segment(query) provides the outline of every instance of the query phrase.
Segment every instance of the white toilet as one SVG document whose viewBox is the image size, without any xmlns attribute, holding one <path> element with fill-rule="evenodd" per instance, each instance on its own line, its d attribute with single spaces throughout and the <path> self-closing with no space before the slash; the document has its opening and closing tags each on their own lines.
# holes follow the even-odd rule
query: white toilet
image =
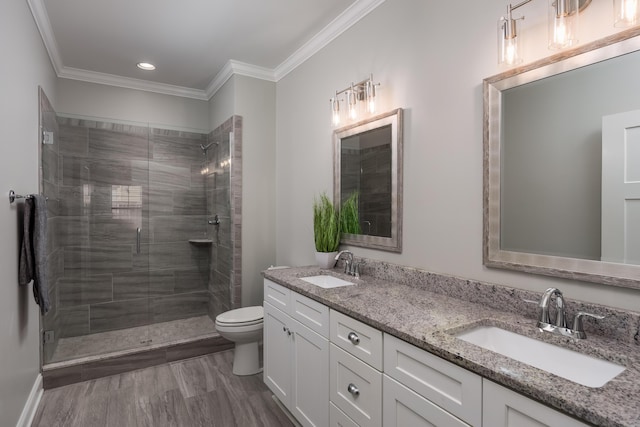
<svg viewBox="0 0 640 427">
<path fill-rule="evenodd" d="M 222 337 L 235 343 L 233 370 L 234 375 L 252 375 L 261 372 L 259 357 L 259 349 L 258 345 L 263 336 L 263 320 L 264 314 L 262 306 L 252 306 L 231 310 L 223 313 L 217 316 L 215 321 L 216 329 Z"/>
</svg>

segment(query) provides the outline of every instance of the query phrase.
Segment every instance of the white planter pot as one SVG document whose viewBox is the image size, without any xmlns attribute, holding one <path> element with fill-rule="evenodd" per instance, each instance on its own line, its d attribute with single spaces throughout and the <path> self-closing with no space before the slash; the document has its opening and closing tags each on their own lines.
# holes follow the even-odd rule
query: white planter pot
<svg viewBox="0 0 640 427">
<path fill-rule="evenodd" d="M 339 252 L 316 252 L 316 262 L 320 268 L 328 269 L 332 268 L 335 264 L 335 258 Z"/>
</svg>

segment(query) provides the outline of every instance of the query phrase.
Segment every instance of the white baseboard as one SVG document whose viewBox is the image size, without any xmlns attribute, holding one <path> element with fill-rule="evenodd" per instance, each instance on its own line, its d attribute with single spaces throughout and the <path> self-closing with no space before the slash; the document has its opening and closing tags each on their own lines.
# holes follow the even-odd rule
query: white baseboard
<svg viewBox="0 0 640 427">
<path fill-rule="evenodd" d="M 25 404 L 21 415 L 16 426 L 17 427 L 30 427 L 34 418 L 40 401 L 43 394 L 43 379 L 42 374 L 39 373 L 35 381 L 28 398 Z"/>
</svg>

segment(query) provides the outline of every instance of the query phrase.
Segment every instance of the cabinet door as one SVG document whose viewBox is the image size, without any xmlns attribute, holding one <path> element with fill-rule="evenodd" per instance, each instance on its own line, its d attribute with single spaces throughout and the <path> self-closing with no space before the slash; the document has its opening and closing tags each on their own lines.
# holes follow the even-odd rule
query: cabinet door
<svg viewBox="0 0 640 427">
<path fill-rule="evenodd" d="M 403 427 L 407 426 L 416 427 L 469 427 L 469 425 L 418 394 L 397 382 L 385 374 L 383 377 L 383 427 Z"/>
<path fill-rule="evenodd" d="M 327 426 L 329 421 L 329 344 L 328 339 L 319 335 L 299 322 L 292 319 L 290 322 L 292 331 L 293 363 L 294 370 L 291 399 L 291 411 L 298 421 L 304 426 L 311 426 L 320 427 Z"/>
<path fill-rule="evenodd" d="M 483 379 L 483 425 L 499 427 L 587 427 L 587 425 L 544 405 L 503 387 L 488 380 Z"/>
<path fill-rule="evenodd" d="M 291 404 L 292 371 L 291 333 L 290 324 L 293 322 L 291 318 L 265 301 L 264 308 L 264 349 L 264 370 L 263 374 L 264 382 L 279 400 L 289 409 Z"/>
</svg>

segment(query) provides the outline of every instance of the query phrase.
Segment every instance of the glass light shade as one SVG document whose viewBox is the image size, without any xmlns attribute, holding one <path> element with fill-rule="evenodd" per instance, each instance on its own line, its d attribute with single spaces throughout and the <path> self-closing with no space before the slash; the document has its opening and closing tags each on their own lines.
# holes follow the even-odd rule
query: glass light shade
<svg viewBox="0 0 640 427">
<path fill-rule="evenodd" d="M 372 80 L 368 80 L 366 84 L 366 91 L 367 113 L 375 113 L 376 109 L 376 91 L 375 86 Z"/>
<path fill-rule="evenodd" d="M 334 127 L 339 125 L 340 123 L 340 116 L 339 101 L 337 97 L 330 100 L 331 104 L 332 116 L 332 124 Z"/>
<path fill-rule="evenodd" d="M 355 91 L 353 90 L 349 90 L 346 95 L 347 99 L 348 106 L 348 110 L 349 118 L 353 120 L 357 118 L 358 114 L 357 109 L 357 96 Z"/>
<path fill-rule="evenodd" d="M 629 27 L 634 26 L 638 24 L 638 0 L 614 0 L 614 27 Z"/>
<path fill-rule="evenodd" d="M 579 17 L 578 7 L 578 0 L 550 0 L 548 29 L 549 27 L 549 33 L 548 37 L 549 41 L 549 49 L 562 49 L 574 46 L 578 43 Z"/>
<path fill-rule="evenodd" d="M 520 55 L 520 38 L 516 33 L 516 21 L 512 19 L 509 24 L 509 18 L 501 18 L 498 22 L 498 61 L 499 65 L 513 66 L 524 61 Z"/>
</svg>

